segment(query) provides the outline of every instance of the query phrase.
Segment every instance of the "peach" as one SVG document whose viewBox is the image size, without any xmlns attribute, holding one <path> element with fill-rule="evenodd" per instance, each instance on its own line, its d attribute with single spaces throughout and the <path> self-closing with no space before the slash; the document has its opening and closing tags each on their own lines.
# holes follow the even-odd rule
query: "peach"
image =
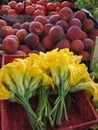
<svg viewBox="0 0 98 130">
<path fill-rule="evenodd" d="M 67 37 L 71 40 L 79 39 L 81 36 L 81 32 L 82 32 L 80 28 L 81 27 L 76 26 L 72 26 L 68 28 L 67 33 Z"/>
<path fill-rule="evenodd" d="M 81 35 L 82 36 L 78 39 L 82 40 L 86 39 L 88 36 L 86 32 L 82 30 Z"/>
<path fill-rule="evenodd" d="M 47 35 L 48 36 L 45 36 L 42 40 L 42 45 L 48 50 L 50 50 L 54 48 L 55 46 L 55 45 L 51 38 Z"/>
<path fill-rule="evenodd" d="M 86 13 L 84 11 L 80 10 L 79 10 L 74 13 L 73 17 L 77 18 L 82 22 L 86 17 L 87 19 Z"/>
<path fill-rule="evenodd" d="M 82 59 L 83 61 L 87 61 L 90 60 L 91 56 L 91 54 L 87 51 L 82 51 L 80 55 L 82 55 Z"/>
<path fill-rule="evenodd" d="M 35 21 L 37 21 L 44 25 L 44 24 L 48 23 L 48 20 L 46 16 L 39 15 L 35 17 L 34 20 Z"/>
<path fill-rule="evenodd" d="M 16 52 L 18 49 L 19 44 L 15 38 L 11 37 L 8 37 L 4 38 L 4 39 L 2 43 L 3 45 L 3 49 L 6 54 L 12 54 L 16 53 Z"/>
<path fill-rule="evenodd" d="M 49 35 L 49 31 L 54 25 L 50 23 L 48 23 L 43 26 L 43 31 L 44 35 Z"/>
<path fill-rule="evenodd" d="M 36 49 L 38 46 L 39 42 L 39 38 L 37 34 L 33 33 L 29 33 L 25 38 L 25 44 L 31 49 Z"/>
<path fill-rule="evenodd" d="M 63 27 L 61 27 L 57 25 L 53 26 L 49 31 L 49 35 L 51 39 L 55 42 L 57 42 L 63 38 L 64 38 L 64 32 L 62 28 Z"/>
<path fill-rule="evenodd" d="M 55 4 L 52 2 L 48 2 L 46 6 L 47 11 L 50 12 L 55 10 Z"/>
<path fill-rule="evenodd" d="M 0 19 L 0 29 L 5 26 L 7 26 L 7 24 L 5 20 Z"/>
<path fill-rule="evenodd" d="M 67 21 L 63 20 L 58 20 L 56 23 L 56 25 L 58 25 L 62 27 L 65 33 L 66 33 L 67 29 L 68 29 L 68 25 Z"/>
<path fill-rule="evenodd" d="M 17 16 L 17 14 L 15 10 L 16 9 L 10 9 L 9 11 L 8 9 L 7 16 Z"/>
<path fill-rule="evenodd" d="M 28 33 L 29 31 L 30 22 L 25 22 L 21 24 L 20 28 L 23 29 L 25 29 Z"/>
<path fill-rule="evenodd" d="M 23 43 L 26 36 L 27 36 L 28 32 L 24 29 L 19 29 L 16 34 L 16 35 L 18 38 L 20 43 Z"/>
<path fill-rule="evenodd" d="M 1 28 L 1 37 L 4 38 L 9 35 L 15 34 L 14 33 L 14 29 L 10 26 L 5 26 Z"/>
<path fill-rule="evenodd" d="M 63 1 L 62 3 L 61 1 L 61 6 L 59 7 L 63 8 L 66 7 L 73 8 L 74 6 L 75 5 L 71 2 L 69 1 Z"/>
<path fill-rule="evenodd" d="M 14 38 L 17 42 L 19 45 L 19 40 L 17 36 L 15 35 L 9 35 L 5 38 L 10 38 L 8 37 Z"/>
<path fill-rule="evenodd" d="M 58 20 L 60 20 L 60 16 L 57 14 L 53 14 L 55 15 L 51 15 L 49 18 L 49 22 L 54 25 L 55 25 Z"/>
<path fill-rule="evenodd" d="M 98 36 L 98 29 L 94 28 L 88 35 L 90 39 L 91 38 L 93 40 L 95 40 L 96 36 Z"/>
<path fill-rule="evenodd" d="M 37 35 L 41 35 L 43 31 L 43 24 L 37 21 L 32 21 L 30 24 L 29 28 L 29 32 L 33 32 L 37 34 Z"/>
<path fill-rule="evenodd" d="M 17 50 L 16 53 L 12 54 L 16 56 L 17 55 L 25 57 L 26 55 L 26 53 L 25 52 L 21 50 Z"/>
<path fill-rule="evenodd" d="M 69 27 L 72 26 L 77 26 L 81 28 L 82 26 L 82 25 L 81 21 L 77 18 L 72 18 L 69 22 Z"/>
<path fill-rule="evenodd" d="M 83 41 L 82 41 L 78 39 L 74 40 L 73 40 L 70 45 L 70 47 L 71 51 L 72 51 L 76 54 L 80 54 L 84 49 L 84 45 Z"/>
<path fill-rule="evenodd" d="M 15 7 L 15 10 L 17 14 L 23 14 L 24 12 L 24 4 L 20 2 L 19 1 Z"/>
<path fill-rule="evenodd" d="M 68 7 L 66 7 L 62 8 L 59 12 L 59 14 L 60 18 L 66 21 L 70 21 L 72 19 L 73 15 L 73 11 Z"/>
<path fill-rule="evenodd" d="M 82 27 L 85 32 L 89 32 L 93 30 L 94 28 L 94 22 L 90 19 L 87 18 L 83 21 L 82 26 Z"/>
<path fill-rule="evenodd" d="M 35 8 L 31 5 L 27 6 L 26 6 L 25 10 L 25 14 L 28 15 L 33 15 L 33 14 L 35 10 Z"/>
<path fill-rule="evenodd" d="M 23 51 L 28 55 L 30 53 L 31 49 L 26 45 L 20 44 L 18 48 L 18 49 Z"/>
<path fill-rule="evenodd" d="M 15 7 L 17 4 L 17 2 L 13 0 L 9 2 L 8 5 L 13 9 L 15 9 Z"/>
<path fill-rule="evenodd" d="M 87 51 L 91 52 L 92 48 L 94 44 L 94 41 L 92 39 L 88 38 L 87 38 L 83 40 L 84 44 L 84 49 Z"/>
<path fill-rule="evenodd" d="M 36 9 L 33 14 L 34 17 L 35 15 L 35 17 L 39 15 L 45 16 L 45 12 L 39 9 Z"/>
<path fill-rule="evenodd" d="M 60 49 L 69 48 L 70 50 L 70 42 L 66 39 L 62 39 L 57 43 L 56 47 L 58 47 Z"/>
<path fill-rule="evenodd" d="M 20 29 L 21 25 L 21 23 L 17 22 L 15 23 L 14 23 L 12 27 L 15 29 Z"/>
</svg>

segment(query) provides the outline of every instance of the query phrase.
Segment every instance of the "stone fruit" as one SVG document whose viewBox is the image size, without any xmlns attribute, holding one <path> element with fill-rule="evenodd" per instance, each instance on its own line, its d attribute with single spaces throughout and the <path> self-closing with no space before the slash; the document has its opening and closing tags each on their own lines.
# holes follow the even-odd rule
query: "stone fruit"
<svg viewBox="0 0 98 130">
<path fill-rule="evenodd" d="M 80 54 L 84 49 L 84 45 L 83 41 L 82 41 L 78 39 L 74 40 L 73 40 L 70 45 L 70 47 L 71 51 L 72 51 L 76 54 Z"/>
<path fill-rule="evenodd" d="M 63 28 L 57 25 L 55 26 L 53 26 L 49 31 L 49 35 L 51 39 L 55 42 L 57 42 L 63 38 L 64 38 L 64 30 L 62 29 Z"/>
<path fill-rule="evenodd" d="M 81 36 L 82 31 L 81 31 L 80 27 L 76 26 L 72 26 L 68 28 L 67 33 L 67 37 L 71 40 L 79 39 Z"/>
<path fill-rule="evenodd" d="M 6 54 L 12 54 L 16 53 L 16 52 L 18 49 L 19 44 L 17 40 L 15 38 L 11 37 L 9 37 L 9 36 L 5 38 L 2 43 L 3 45 L 3 49 Z"/>
<path fill-rule="evenodd" d="M 29 33 L 25 38 L 25 44 L 31 49 L 36 49 L 39 43 L 39 38 L 37 34 L 33 33 Z"/>
</svg>

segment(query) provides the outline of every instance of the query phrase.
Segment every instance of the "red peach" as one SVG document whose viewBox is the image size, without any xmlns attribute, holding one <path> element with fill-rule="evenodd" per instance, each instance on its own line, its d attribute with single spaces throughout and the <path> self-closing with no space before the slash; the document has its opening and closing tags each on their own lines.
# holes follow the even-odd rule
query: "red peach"
<svg viewBox="0 0 98 130">
<path fill-rule="evenodd" d="M 83 40 L 84 44 L 84 49 L 87 51 L 91 52 L 92 48 L 94 44 L 94 41 L 92 39 L 88 38 L 87 38 Z"/>
<path fill-rule="evenodd" d="M 32 21 L 30 24 L 29 28 L 29 32 L 33 32 L 39 35 L 41 35 L 43 31 L 43 24 L 37 21 Z"/>
<path fill-rule="evenodd" d="M 54 25 L 50 23 L 48 23 L 43 26 L 43 31 L 44 35 L 49 35 L 49 31 Z"/>
<path fill-rule="evenodd" d="M 76 26 L 72 26 L 68 28 L 67 33 L 67 37 L 71 40 L 79 39 L 81 36 L 81 32 L 82 32 L 80 28 L 81 27 Z"/>
<path fill-rule="evenodd" d="M 1 37 L 4 38 L 9 35 L 13 35 L 14 33 L 14 29 L 10 26 L 5 26 L 1 28 Z"/>
<path fill-rule="evenodd" d="M 72 18 L 69 22 L 69 27 L 72 26 L 77 26 L 81 28 L 82 26 L 82 25 L 81 21 L 77 18 Z"/>
<path fill-rule="evenodd" d="M 25 44 L 31 49 L 36 49 L 38 46 L 39 42 L 39 38 L 37 34 L 33 33 L 29 33 L 25 38 Z"/>
<path fill-rule="evenodd" d="M 8 54 L 12 54 L 16 53 L 17 49 L 18 51 L 18 46 L 19 44 L 15 38 L 11 37 L 7 37 L 3 40 L 3 44 L 2 42 L 3 46 L 3 48 L 4 52 Z"/>
<path fill-rule="evenodd" d="M 62 39 L 57 43 L 56 47 L 58 47 L 60 49 L 69 48 L 70 50 L 70 42 L 66 39 Z"/>
<path fill-rule="evenodd" d="M 16 34 L 16 35 L 21 43 L 23 43 L 26 36 L 27 36 L 28 32 L 24 29 L 19 29 Z"/>
<path fill-rule="evenodd" d="M 5 20 L 0 19 L 0 29 L 5 26 L 7 26 L 7 24 Z"/>
<path fill-rule="evenodd" d="M 73 11 L 68 7 L 66 7 L 62 8 L 59 12 L 59 14 L 60 18 L 66 21 L 70 21 L 72 19 L 73 15 Z"/>
<path fill-rule="evenodd" d="M 83 41 L 82 41 L 78 39 L 74 40 L 73 40 L 70 45 L 70 47 L 71 51 L 72 51 L 76 54 L 80 54 L 84 49 L 84 45 Z"/>
<path fill-rule="evenodd" d="M 73 17 L 77 18 L 82 22 L 86 17 L 87 19 L 86 13 L 84 11 L 80 10 L 79 10 L 75 12 Z"/>
<path fill-rule="evenodd" d="M 94 23 L 91 19 L 87 19 L 87 18 L 83 21 L 82 26 L 82 27 L 85 32 L 89 32 L 93 30 L 94 28 Z"/>
<path fill-rule="evenodd" d="M 57 25 L 53 26 L 49 31 L 49 35 L 51 39 L 55 42 L 57 42 L 63 38 L 64 38 L 64 32 L 62 28 L 63 27 L 61 27 Z"/>
<path fill-rule="evenodd" d="M 42 45 L 48 50 L 49 50 L 53 49 L 55 45 L 51 38 L 49 36 L 45 36 L 42 40 Z"/>
</svg>

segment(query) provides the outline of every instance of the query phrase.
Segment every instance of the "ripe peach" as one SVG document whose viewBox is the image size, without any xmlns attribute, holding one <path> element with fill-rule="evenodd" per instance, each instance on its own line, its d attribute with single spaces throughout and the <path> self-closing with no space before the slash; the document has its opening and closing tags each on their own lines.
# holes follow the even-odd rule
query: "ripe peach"
<svg viewBox="0 0 98 130">
<path fill-rule="evenodd" d="M 46 10 L 46 6 L 43 6 L 39 4 L 36 4 L 35 7 L 36 10 L 39 10 L 42 11 L 45 15 L 47 11 Z"/>
<path fill-rule="evenodd" d="M 5 26 L 7 26 L 7 24 L 5 20 L 0 19 L 0 29 Z"/>
<path fill-rule="evenodd" d="M 45 16 L 45 12 L 39 9 L 36 9 L 33 14 L 34 17 L 35 15 L 35 17 L 39 15 Z"/>
<path fill-rule="evenodd" d="M 17 38 L 18 36 L 19 42 L 23 43 L 26 36 L 27 36 L 28 32 L 24 29 L 19 29 L 16 34 Z"/>
<path fill-rule="evenodd" d="M 17 36 L 15 35 L 9 35 L 5 38 L 10 38 L 8 37 L 14 38 L 17 42 L 19 45 L 19 40 Z"/>
<path fill-rule="evenodd" d="M 28 33 L 29 31 L 30 22 L 25 22 L 21 24 L 20 28 L 23 29 L 25 29 Z"/>
<path fill-rule="evenodd" d="M 13 9 L 15 9 L 15 7 L 17 4 L 17 2 L 13 0 L 9 2 L 8 5 Z"/>
<path fill-rule="evenodd" d="M 18 48 L 18 49 L 23 51 L 28 55 L 30 53 L 31 49 L 26 45 L 20 44 Z"/>
<path fill-rule="evenodd" d="M 71 2 L 67 1 L 63 1 L 62 3 L 61 1 L 61 6 L 59 7 L 63 8 L 66 7 L 73 8 L 74 6 L 75 5 Z"/>
<path fill-rule="evenodd" d="M 26 6 L 25 10 L 25 14 L 28 15 L 33 15 L 33 14 L 35 10 L 35 8 L 31 5 L 27 6 Z"/>
<path fill-rule="evenodd" d="M 62 39 L 57 43 L 56 47 L 58 47 L 60 49 L 69 48 L 70 50 L 70 42 L 66 39 Z"/>
<path fill-rule="evenodd" d="M 82 30 L 81 35 L 82 36 L 78 39 L 82 40 L 86 39 L 88 36 L 86 32 Z"/>
<path fill-rule="evenodd" d="M 2 13 L 2 15 L 7 15 L 8 10 L 12 9 L 11 8 L 9 5 L 2 5 L 1 9 L 0 9 Z"/>
<path fill-rule="evenodd" d="M 29 28 L 29 32 L 33 32 L 39 35 L 41 35 L 43 31 L 43 24 L 37 21 L 32 21 L 30 24 Z"/>
<path fill-rule="evenodd" d="M 49 31 L 54 25 L 50 23 L 48 23 L 43 26 L 43 31 L 44 35 L 49 35 Z"/>
<path fill-rule="evenodd" d="M 14 29 L 10 26 L 5 26 L 1 28 L 1 37 L 4 38 L 9 35 L 15 34 L 14 33 Z"/>
<path fill-rule="evenodd" d="M 15 38 L 11 37 L 8 37 L 4 38 L 3 42 L 2 45 L 3 43 L 3 48 L 4 52 L 8 54 L 12 54 L 16 53 L 17 49 L 18 51 L 18 46 L 19 44 Z"/>
<path fill-rule="evenodd" d="M 57 42 L 63 38 L 64 38 L 64 32 L 62 28 L 63 27 L 61 27 L 57 25 L 53 26 L 49 31 L 49 35 L 51 39 L 55 42 Z"/>
<path fill-rule="evenodd" d="M 91 52 L 92 48 L 94 44 L 94 41 L 92 39 L 88 38 L 87 38 L 83 40 L 84 44 L 84 49 L 87 51 Z"/>
<path fill-rule="evenodd" d="M 94 28 L 94 23 L 91 19 L 87 19 L 87 18 L 83 21 L 82 26 L 82 27 L 85 32 L 89 32 L 93 30 Z"/>
<path fill-rule="evenodd" d="M 72 26 L 68 28 L 67 33 L 67 37 L 71 40 L 79 39 L 81 36 L 81 31 L 80 27 L 76 26 Z"/>
<path fill-rule="evenodd" d="M 73 15 L 73 11 L 68 7 L 66 7 L 62 8 L 59 12 L 59 14 L 60 18 L 66 21 L 70 21 L 72 19 Z"/>
<path fill-rule="evenodd" d="M 16 53 L 12 54 L 16 56 L 17 55 L 21 56 L 26 57 L 26 53 L 25 52 L 21 50 L 17 50 Z"/>
<path fill-rule="evenodd" d="M 17 14 L 15 10 L 16 9 L 10 9 L 9 11 L 8 9 L 7 16 L 17 16 Z"/>
<path fill-rule="evenodd" d="M 55 45 L 51 38 L 47 35 L 48 36 L 45 36 L 42 40 L 42 45 L 48 50 L 49 50 L 53 49 Z"/>
<path fill-rule="evenodd" d="M 33 33 L 29 33 L 25 38 L 25 44 L 31 49 L 36 49 L 39 43 L 39 38 L 37 34 Z"/>
<path fill-rule="evenodd" d="M 71 51 L 72 51 L 76 54 L 80 54 L 84 49 L 84 45 L 83 41 L 82 41 L 78 39 L 74 40 L 73 40 L 70 45 L 70 47 Z"/>
<path fill-rule="evenodd" d="M 58 25 L 62 27 L 65 33 L 66 33 L 67 29 L 68 29 L 68 25 L 67 21 L 63 20 L 58 20 L 56 23 L 56 25 Z"/>
<path fill-rule="evenodd" d="M 81 21 L 77 18 L 72 18 L 69 22 L 69 27 L 72 26 L 77 26 L 81 28 L 82 26 L 82 25 Z"/>
<path fill-rule="evenodd" d="M 55 6 L 53 2 L 48 2 L 46 6 L 47 11 L 50 12 L 55 10 Z"/>
<path fill-rule="evenodd" d="M 21 25 L 21 23 L 17 22 L 15 23 L 14 23 L 12 27 L 15 29 L 20 29 Z"/>
<path fill-rule="evenodd" d="M 13 29 L 14 31 L 14 35 L 16 35 L 16 34 L 19 29 Z"/>
<path fill-rule="evenodd" d="M 86 17 L 87 19 L 86 13 L 84 11 L 80 10 L 79 10 L 74 13 L 73 17 L 77 18 L 82 22 Z"/>
<path fill-rule="evenodd" d="M 91 54 L 87 51 L 82 51 L 80 55 L 82 55 L 82 59 L 83 61 L 87 61 L 90 60 L 91 56 Z"/>
<path fill-rule="evenodd" d="M 53 14 L 55 15 L 51 15 L 49 18 L 49 22 L 54 25 L 55 25 L 58 20 L 60 20 L 60 16 L 57 14 Z"/>
<path fill-rule="evenodd" d="M 37 21 L 44 25 L 44 24 L 48 23 L 48 18 L 47 20 L 46 16 L 39 15 L 35 17 L 34 20 L 35 21 Z"/>
<path fill-rule="evenodd" d="M 19 1 L 15 7 L 15 10 L 17 14 L 21 14 L 24 13 L 24 4 L 20 2 Z"/>
<path fill-rule="evenodd" d="M 89 35 L 89 39 L 90 38 L 93 40 L 95 40 L 96 36 L 98 36 L 98 29 L 95 29 L 95 28 L 87 35 Z"/>
</svg>

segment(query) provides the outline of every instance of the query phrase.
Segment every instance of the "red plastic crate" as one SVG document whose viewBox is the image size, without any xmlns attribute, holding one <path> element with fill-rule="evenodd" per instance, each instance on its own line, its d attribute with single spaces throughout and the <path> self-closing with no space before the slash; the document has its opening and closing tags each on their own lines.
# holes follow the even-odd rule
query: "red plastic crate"
<svg viewBox="0 0 98 130">
<path fill-rule="evenodd" d="M 94 108 L 93 108 L 92 104 L 89 99 L 85 92 L 84 91 L 80 91 L 80 92 L 73 93 L 72 96 L 75 101 L 75 103 L 71 105 L 71 106 L 67 108 L 68 117 L 69 121 L 67 121 L 63 120 L 60 128 L 56 128 L 56 130 L 88 130 L 89 127 L 97 123 L 98 119 L 97 115 Z M 2 101 L 1 108 L 2 109 L 1 114 L 1 124 L 2 130 L 32 130 L 30 126 L 25 112 L 21 105 L 20 105 L 16 103 L 11 103 L 8 101 Z M 5 59 L 5 57 L 3 57 L 3 65 L 7 63 L 13 61 L 13 59 L 17 57 L 17 56 L 12 57 L 7 55 Z M 36 104 L 32 101 L 37 99 L 31 99 L 30 102 L 32 107 L 34 107 Z M 47 130 L 52 130 L 52 129 L 48 127 Z M 24 57 L 19 56 L 22 58 Z M 6 59 L 7 58 L 7 61 L 6 63 Z"/>
</svg>

